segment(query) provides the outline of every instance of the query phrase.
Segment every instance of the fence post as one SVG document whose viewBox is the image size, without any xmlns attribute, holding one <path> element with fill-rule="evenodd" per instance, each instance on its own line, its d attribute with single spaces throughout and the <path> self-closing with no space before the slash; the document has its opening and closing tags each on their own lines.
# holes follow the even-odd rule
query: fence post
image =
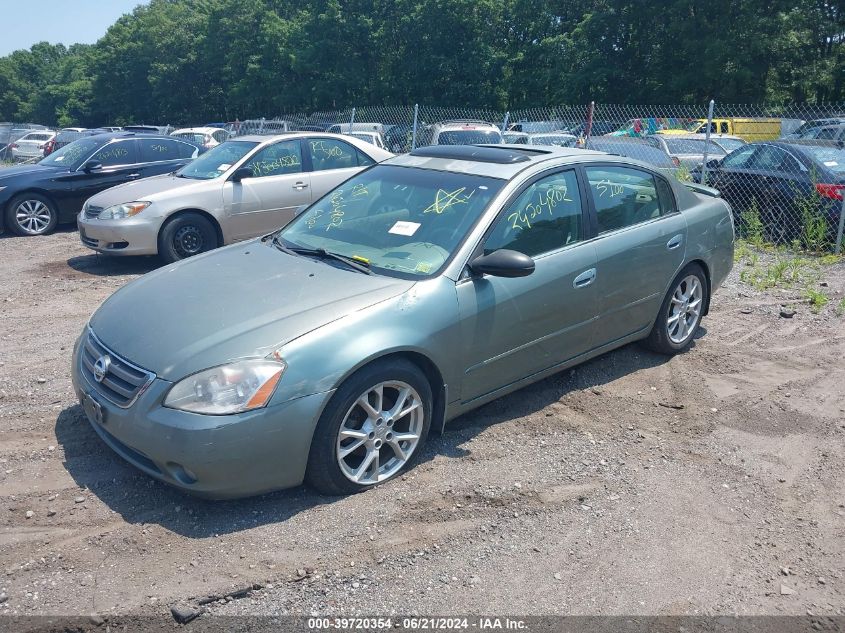
<svg viewBox="0 0 845 633">
<path fill-rule="evenodd" d="M 349 131 L 350 135 L 353 130 L 355 119 L 356 108 L 354 107 L 353 106 L 351 114 L 351 118 L 349 127 Z"/>
<path fill-rule="evenodd" d="M 586 148 L 590 137 L 593 119 L 595 102 L 591 101 L 588 107 L 587 117 L 584 136 L 584 147 Z"/>
<path fill-rule="evenodd" d="M 416 147 L 416 143 L 418 122 L 418 111 L 419 107 L 418 104 L 415 104 L 414 108 L 413 131 L 411 147 L 412 152 Z"/>
<path fill-rule="evenodd" d="M 505 113 L 504 118 L 502 125 L 501 131 L 503 134 L 507 130 L 507 126 L 509 121 L 509 111 Z"/>
<path fill-rule="evenodd" d="M 841 252 L 843 237 L 843 229 L 845 229 L 845 188 L 839 189 L 842 199 L 842 203 L 840 209 L 840 213 L 837 236 L 835 250 L 835 254 L 839 255 Z"/>
<path fill-rule="evenodd" d="M 708 113 L 706 134 L 701 176 L 701 185 L 707 185 L 707 170 L 708 152 L 711 135 L 712 123 L 714 112 L 714 100 L 711 99 L 709 104 Z"/>
</svg>

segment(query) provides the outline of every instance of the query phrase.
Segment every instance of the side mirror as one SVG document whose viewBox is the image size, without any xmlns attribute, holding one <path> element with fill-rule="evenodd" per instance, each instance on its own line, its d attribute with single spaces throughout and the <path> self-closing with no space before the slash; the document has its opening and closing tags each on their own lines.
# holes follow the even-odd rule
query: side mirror
<svg viewBox="0 0 845 633">
<path fill-rule="evenodd" d="M 239 182 L 244 179 L 253 177 L 253 173 L 251 169 L 247 167 L 240 167 L 232 174 L 231 179 L 234 182 Z"/>
<path fill-rule="evenodd" d="M 707 165 L 708 169 L 711 169 L 719 167 L 721 163 L 721 159 L 715 158 L 707 161 Z"/>
<path fill-rule="evenodd" d="M 490 254 L 477 257 L 469 264 L 470 269 L 477 274 L 485 274 L 498 277 L 512 278 L 528 276 L 534 272 L 535 264 L 532 258 L 522 253 L 507 249 L 499 249 Z"/>
<path fill-rule="evenodd" d="M 89 173 L 102 170 L 102 162 L 92 160 L 85 163 L 82 168 L 83 172 Z"/>
</svg>

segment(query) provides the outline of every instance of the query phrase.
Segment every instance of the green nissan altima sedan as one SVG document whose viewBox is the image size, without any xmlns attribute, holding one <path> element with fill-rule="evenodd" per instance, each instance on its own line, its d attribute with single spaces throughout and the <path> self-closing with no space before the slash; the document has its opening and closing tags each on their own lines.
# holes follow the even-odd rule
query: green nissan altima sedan
<svg viewBox="0 0 845 633">
<path fill-rule="evenodd" d="M 280 231 L 160 268 L 119 289 L 96 310 L 75 346 L 72 371 L 75 388 L 92 426 L 107 445 L 145 473 L 195 494 L 217 498 L 246 496 L 308 482 L 322 493 L 354 493 L 391 479 L 408 469 L 419 456 L 427 435 L 463 413 L 549 375 L 638 339 L 659 353 L 675 354 L 688 348 L 715 292 L 732 267 L 734 232 L 731 208 L 713 189 L 681 183 L 637 161 L 587 150 L 526 146 L 436 146 L 395 157 L 355 175 L 314 203 Z"/>
</svg>

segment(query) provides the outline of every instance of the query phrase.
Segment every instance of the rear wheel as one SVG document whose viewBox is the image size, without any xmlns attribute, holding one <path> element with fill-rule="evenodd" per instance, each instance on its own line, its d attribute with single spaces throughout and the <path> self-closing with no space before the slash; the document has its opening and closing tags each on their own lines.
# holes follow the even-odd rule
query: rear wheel
<svg viewBox="0 0 845 633">
<path fill-rule="evenodd" d="M 707 286 L 705 274 L 699 265 L 692 264 L 681 271 L 673 281 L 661 307 L 660 312 L 651 332 L 645 342 L 648 347 L 656 352 L 671 355 L 681 352 L 690 345 L 701 321 L 707 300 Z"/>
<path fill-rule="evenodd" d="M 160 232 L 158 243 L 159 256 L 165 261 L 169 263 L 184 259 L 218 247 L 218 237 L 214 226 L 208 219 L 199 213 L 189 212 L 177 216 L 168 221 Z"/>
<path fill-rule="evenodd" d="M 47 198 L 37 193 L 24 193 L 12 199 L 7 207 L 6 218 L 6 223 L 10 230 L 18 235 L 25 236 L 45 235 L 53 231 L 58 223 L 58 214 L 54 204 Z"/>
<path fill-rule="evenodd" d="M 351 377 L 338 389 L 320 419 L 314 434 L 306 475 L 307 482 L 321 492 L 328 494 L 348 494 L 362 491 L 394 478 L 411 467 L 418 457 L 429 430 L 432 412 L 432 392 L 426 376 L 412 363 L 402 360 L 388 360 L 365 367 Z"/>
</svg>

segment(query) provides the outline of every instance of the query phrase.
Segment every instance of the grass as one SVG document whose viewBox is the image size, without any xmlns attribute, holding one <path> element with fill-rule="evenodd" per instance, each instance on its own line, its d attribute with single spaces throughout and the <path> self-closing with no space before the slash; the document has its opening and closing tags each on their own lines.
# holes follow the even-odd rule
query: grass
<svg viewBox="0 0 845 633">
<path fill-rule="evenodd" d="M 745 239 L 738 239 L 735 248 L 735 263 L 744 265 L 740 275 L 740 280 L 758 290 L 766 290 L 775 288 L 796 289 L 802 290 L 812 312 L 818 314 L 832 301 L 823 288 L 818 285 L 825 268 L 843 262 L 843 257 L 834 254 L 816 255 L 792 251 L 782 246 L 778 247 L 764 243 L 758 246 Z M 845 298 L 837 302 L 836 315 L 845 316 Z"/>
<path fill-rule="evenodd" d="M 809 302 L 811 309 L 815 314 L 819 313 L 824 306 L 828 304 L 830 298 L 823 292 L 812 288 L 808 288 L 804 291 Z"/>
</svg>

